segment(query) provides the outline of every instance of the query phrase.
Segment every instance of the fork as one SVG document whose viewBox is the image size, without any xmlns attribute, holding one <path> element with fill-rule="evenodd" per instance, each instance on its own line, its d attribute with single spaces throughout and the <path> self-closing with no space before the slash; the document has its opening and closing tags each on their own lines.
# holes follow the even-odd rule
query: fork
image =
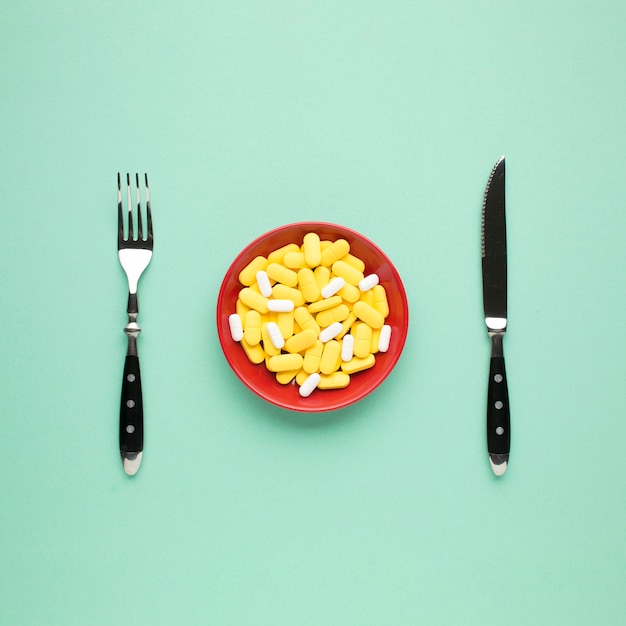
<svg viewBox="0 0 626 626">
<path fill-rule="evenodd" d="M 137 322 L 138 309 L 137 288 L 139 279 L 151 260 L 153 247 L 153 233 L 148 178 L 145 173 L 145 187 L 147 230 L 147 238 L 143 234 L 139 175 L 136 173 L 136 204 L 137 238 L 134 234 L 130 174 L 126 174 L 127 192 L 127 233 L 125 237 L 125 221 L 122 203 L 122 191 L 120 173 L 117 177 L 118 221 L 118 257 L 127 277 L 129 294 L 127 307 L 128 321 L 124 331 L 128 338 L 128 345 L 124 368 L 121 398 L 119 438 L 122 462 L 125 472 L 132 476 L 139 470 L 143 452 L 143 408 L 140 369 L 137 348 L 137 338 L 141 330 Z"/>
</svg>

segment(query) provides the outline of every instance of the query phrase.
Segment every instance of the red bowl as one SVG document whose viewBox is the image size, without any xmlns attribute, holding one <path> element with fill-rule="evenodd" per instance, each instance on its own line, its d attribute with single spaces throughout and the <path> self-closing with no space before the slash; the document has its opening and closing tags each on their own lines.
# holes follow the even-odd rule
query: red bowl
<svg viewBox="0 0 626 626">
<path fill-rule="evenodd" d="M 224 278 L 219 292 L 217 304 L 217 329 L 220 343 L 227 361 L 240 380 L 253 392 L 270 403 L 289 410 L 308 412 L 323 412 L 343 408 L 363 398 L 381 384 L 397 363 L 405 343 L 408 326 L 408 305 L 405 291 L 397 270 L 382 250 L 364 236 L 346 227 L 324 222 L 302 222 L 279 227 L 261 236 L 244 248 L 232 263 Z M 346 239 L 350 245 L 350 252 L 365 262 L 365 274 L 376 273 L 386 290 L 390 312 L 385 322 L 393 328 L 388 352 L 376 354 L 376 363 L 372 368 L 352 375 L 350 383 L 345 389 L 325 390 L 315 390 L 307 399 L 300 396 L 295 381 L 287 385 L 279 384 L 263 363 L 256 365 L 249 361 L 241 345 L 231 338 L 228 316 L 234 313 L 239 292 L 243 288 L 238 279 L 239 273 L 252 259 L 259 255 L 267 256 L 270 252 L 290 243 L 301 245 L 304 235 L 309 232 L 315 232 L 324 240 Z"/>
</svg>

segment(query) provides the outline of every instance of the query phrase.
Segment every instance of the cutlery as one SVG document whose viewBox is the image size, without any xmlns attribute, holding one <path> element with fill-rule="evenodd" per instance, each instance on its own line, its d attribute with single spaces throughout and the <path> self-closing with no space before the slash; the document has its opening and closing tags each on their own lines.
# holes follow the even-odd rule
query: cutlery
<svg viewBox="0 0 626 626">
<path fill-rule="evenodd" d="M 488 334 L 491 339 L 491 353 L 487 401 L 487 443 L 489 458 L 492 470 L 498 476 L 503 475 L 508 467 L 510 443 L 510 417 L 508 389 L 503 348 L 503 339 L 507 325 L 507 261 L 505 207 L 505 160 L 504 156 L 497 161 L 490 175 L 485 191 L 482 212 L 482 264 L 484 313 Z"/>
<path fill-rule="evenodd" d="M 124 331 L 128 338 L 128 344 L 123 375 L 121 399 L 119 439 L 122 462 L 125 472 L 129 475 L 135 475 L 141 464 L 143 449 L 143 408 L 140 369 L 137 348 L 137 338 L 141 330 L 137 322 L 138 309 L 137 288 L 139 279 L 151 260 L 153 248 L 153 233 L 148 178 L 145 173 L 145 187 L 147 230 L 146 239 L 143 232 L 139 175 L 136 173 L 136 206 L 137 236 L 134 235 L 130 174 L 126 174 L 127 192 L 127 227 L 125 236 L 125 225 L 120 174 L 118 173 L 117 180 L 118 218 L 118 257 L 127 277 L 129 294 L 127 307 L 128 321 Z"/>
</svg>

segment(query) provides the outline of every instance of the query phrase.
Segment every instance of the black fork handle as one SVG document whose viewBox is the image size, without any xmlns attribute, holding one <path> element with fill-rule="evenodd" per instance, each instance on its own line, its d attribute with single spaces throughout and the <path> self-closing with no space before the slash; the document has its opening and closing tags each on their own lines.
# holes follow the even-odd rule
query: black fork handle
<svg viewBox="0 0 626 626">
<path fill-rule="evenodd" d="M 143 412 L 141 378 L 139 360 L 138 356 L 129 354 L 125 360 L 121 397 L 119 440 L 121 453 L 124 458 L 141 453 L 143 449 Z"/>
</svg>

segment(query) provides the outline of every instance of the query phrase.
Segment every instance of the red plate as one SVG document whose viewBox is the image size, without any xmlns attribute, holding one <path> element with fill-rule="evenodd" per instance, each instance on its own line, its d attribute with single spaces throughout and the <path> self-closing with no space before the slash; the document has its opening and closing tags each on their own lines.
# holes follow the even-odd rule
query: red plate
<svg viewBox="0 0 626 626">
<path fill-rule="evenodd" d="M 243 249 L 232 263 L 223 280 L 217 302 L 217 327 L 220 344 L 230 366 L 242 382 L 256 394 L 268 402 L 292 411 L 315 412 L 331 411 L 345 407 L 363 398 L 381 384 L 397 363 L 405 343 L 408 327 L 408 305 L 405 291 L 398 273 L 392 263 L 381 249 L 362 235 L 346 227 L 324 222 L 302 222 L 279 227 L 261 236 Z M 285 386 L 277 382 L 274 374 L 268 371 L 264 364 L 256 365 L 249 361 L 241 345 L 233 340 L 230 334 L 228 316 L 234 313 L 239 292 L 243 287 L 238 280 L 239 273 L 254 258 L 259 255 L 267 256 L 272 251 L 290 243 L 302 244 L 303 236 L 309 232 L 315 232 L 324 240 L 346 239 L 350 244 L 350 252 L 365 262 L 365 275 L 376 273 L 386 290 L 390 313 L 384 322 L 393 328 L 388 352 L 376 354 L 376 362 L 373 368 L 352 375 L 350 383 L 346 388 L 333 390 L 315 390 L 307 399 L 300 396 L 295 381 Z"/>
</svg>

